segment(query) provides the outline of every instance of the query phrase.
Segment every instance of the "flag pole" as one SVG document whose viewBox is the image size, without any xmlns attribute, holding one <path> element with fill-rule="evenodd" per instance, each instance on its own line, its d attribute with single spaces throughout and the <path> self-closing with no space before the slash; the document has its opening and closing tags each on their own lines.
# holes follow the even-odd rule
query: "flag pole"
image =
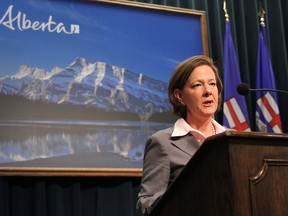
<svg viewBox="0 0 288 216">
<path fill-rule="evenodd" d="M 223 3 L 223 8 L 225 15 L 225 20 L 228 21 L 229 21 L 229 17 L 226 5 L 226 0 L 224 0 Z"/>
<path fill-rule="evenodd" d="M 264 9 L 263 8 L 261 0 L 259 3 L 259 10 L 258 15 L 260 18 L 260 25 L 265 26 L 265 15 L 266 13 Z"/>
</svg>

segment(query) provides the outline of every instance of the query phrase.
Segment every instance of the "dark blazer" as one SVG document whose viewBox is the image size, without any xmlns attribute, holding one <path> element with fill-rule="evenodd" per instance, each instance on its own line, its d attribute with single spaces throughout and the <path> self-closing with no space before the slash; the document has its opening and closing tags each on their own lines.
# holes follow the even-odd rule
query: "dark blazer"
<svg viewBox="0 0 288 216">
<path fill-rule="evenodd" d="M 200 145 L 196 138 L 189 133 L 185 136 L 177 137 L 171 137 L 173 127 L 156 132 L 147 140 L 145 148 L 143 166 L 143 171 L 140 192 L 137 199 L 137 210 L 140 215 L 146 215 L 153 207 L 156 202 L 163 194 L 167 189 L 167 188 L 176 178 L 190 159 L 195 152 L 196 152 Z"/>
</svg>

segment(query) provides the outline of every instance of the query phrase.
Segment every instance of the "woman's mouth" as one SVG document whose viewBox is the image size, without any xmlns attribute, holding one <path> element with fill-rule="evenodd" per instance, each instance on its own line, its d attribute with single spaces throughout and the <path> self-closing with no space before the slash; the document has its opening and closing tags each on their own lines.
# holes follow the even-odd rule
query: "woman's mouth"
<svg viewBox="0 0 288 216">
<path fill-rule="evenodd" d="M 204 107 L 205 106 L 209 106 L 213 104 L 214 103 L 213 100 L 207 100 L 203 102 Z"/>
</svg>

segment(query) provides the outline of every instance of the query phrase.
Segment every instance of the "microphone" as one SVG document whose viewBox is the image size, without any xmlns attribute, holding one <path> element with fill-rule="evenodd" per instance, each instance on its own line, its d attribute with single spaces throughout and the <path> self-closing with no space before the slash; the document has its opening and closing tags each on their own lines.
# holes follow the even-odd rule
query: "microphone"
<svg viewBox="0 0 288 216">
<path fill-rule="evenodd" d="M 273 89 L 265 89 L 267 88 L 259 89 L 251 89 L 249 85 L 246 83 L 242 83 L 238 85 L 237 88 L 237 92 L 241 95 L 246 95 L 250 92 L 248 91 L 269 91 L 283 93 L 288 94 L 288 91 Z"/>
</svg>

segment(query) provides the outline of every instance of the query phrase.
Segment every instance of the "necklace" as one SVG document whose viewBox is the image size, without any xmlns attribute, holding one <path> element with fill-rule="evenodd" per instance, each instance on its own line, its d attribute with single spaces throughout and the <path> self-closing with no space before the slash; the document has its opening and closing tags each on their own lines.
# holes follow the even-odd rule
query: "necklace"
<svg viewBox="0 0 288 216">
<path fill-rule="evenodd" d="M 212 131 L 212 135 L 216 135 L 216 131 L 214 126 L 212 122 L 211 123 Z"/>
</svg>

